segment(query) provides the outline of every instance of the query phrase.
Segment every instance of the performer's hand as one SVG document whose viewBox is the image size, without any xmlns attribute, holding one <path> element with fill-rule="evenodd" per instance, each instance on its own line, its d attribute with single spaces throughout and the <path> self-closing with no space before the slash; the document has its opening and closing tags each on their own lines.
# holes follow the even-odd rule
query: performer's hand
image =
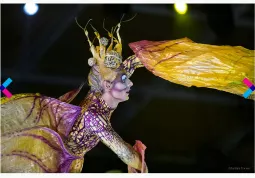
<svg viewBox="0 0 255 178">
<path fill-rule="evenodd" d="M 137 170 L 129 166 L 128 167 L 128 172 L 131 173 L 148 173 L 148 168 L 145 162 L 145 152 L 146 146 L 140 141 L 136 140 L 136 142 L 134 146 L 135 151 L 137 151 L 141 157 L 140 156 L 142 166 L 141 169 L 142 170 Z"/>
<path fill-rule="evenodd" d="M 128 173 L 148 173 L 148 168 L 145 162 L 144 163 L 142 170 L 137 170 L 129 166 L 128 167 Z"/>
<path fill-rule="evenodd" d="M 140 173 L 148 173 L 148 168 L 145 162 L 144 163 L 144 170 Z"/>
</svg>

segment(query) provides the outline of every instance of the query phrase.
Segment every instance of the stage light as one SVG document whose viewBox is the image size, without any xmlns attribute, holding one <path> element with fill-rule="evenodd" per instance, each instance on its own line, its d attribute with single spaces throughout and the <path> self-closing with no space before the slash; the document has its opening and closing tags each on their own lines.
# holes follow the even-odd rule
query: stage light
<svg viewBox="0 0 255 178">
<path fill-rule="evenodd" d="M 24 10 L 26 14 L 31 16 L 32 15 L 36 14 L 39 8 L 37 4 L 33 3 L 26 3 L 24 6 Z"/>
<path fill-rule="evenodd" d="M 183 15 L 184 14 L 187 12 L 188 7 L 186 3 L 175 3 L 174 6 L 175 9 L 178 13 Z"/>
</svg>

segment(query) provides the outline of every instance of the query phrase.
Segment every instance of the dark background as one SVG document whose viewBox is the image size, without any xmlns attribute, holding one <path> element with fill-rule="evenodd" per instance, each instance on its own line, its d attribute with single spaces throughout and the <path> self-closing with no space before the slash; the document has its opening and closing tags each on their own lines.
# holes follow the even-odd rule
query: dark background
<svg viewBox="0 0 255 178">
<path fill-rule="evenodd" d="M 240 45 L 250 49 L 254 49 L 254 5 L 240 4 L 202 5 L 194 4 L 190 5 L 187 14 L 183 16 L 176 14 L 172 5 L 110 5 L 73 5 L 69 4 L 63 5 L 40 5 L 38 13 L 34 16 L 26 16 L 23 12 L 23 5 L 1 5 L 1 67 L 2 81 L 10 77 L 13 81 L 8 88 L 13 94 L 20 93 L 39 92 L 50 97 L 57 97 L 68 91 L 78 87 L 80 83 L 86 80 L 89 70 L 87 59 L 91 57 L 85 35 L 75 22 L 76 16 L 80 24 L 85 25 L 89 18 L 93 18 L 92 25 L 103 35 L 107 35 L 102 27 L 103 19 L 106 18 L 105 25 L 108 29 L 117 24 L 124 12 L 126 20 L 137 14 L 133 21 L 123 23 L 120 33 L 123 41 L 123 58 L 133 54 L 127 43 L 143 40 L 167 40 L 187 37 L 196 42 L 221 45 Z M 194 87 L 188 88 L 165 81 L 153 75 L 145 69 L 138 69 L 131 78 L 134 84 L 132 88 L 129 102 L 121 103 L 113 115 L 112 125 L 125 141 L 133 145 L 136 139 L 141 141 L 147 146 L 146 159 L 150 172 L 167 173 L 200 172 L 254 172 L 254 102 L 231 94 L 211 89 L 199 88 Z M 109 149 L 101 143 L 86 155 L 83 172 L 105 172 L 112 169 L 119 169 L 127 173 L 127 166 Z M 76 100 L 77 104 L 86 94 L 88 88 L 86 85 Z"/>
</svg>

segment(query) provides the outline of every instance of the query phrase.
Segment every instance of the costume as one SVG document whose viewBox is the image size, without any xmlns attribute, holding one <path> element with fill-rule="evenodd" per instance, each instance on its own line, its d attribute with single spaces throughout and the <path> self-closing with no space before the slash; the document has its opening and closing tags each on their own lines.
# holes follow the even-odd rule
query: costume
<svg viewBox="0 0 255 178">
<path fill-rule="evenodd" d="M 110 122 L 110 118 L 114 109 L 110 108 L 101 97 L 102 92 L 100 87 L 98 86 L 99 80 L 113 81 L 119 73 L 124 72 L 129 77 L 132 75 L 135 69 L 144 66 L 154 74 L 172 82 L 188 86 L 207 87 L 221 90 L 240 95 L 248 88 L 242 84 L 242 80 L 245 76 L 254 82 L 254 52 L 241 47 L 215 46 L 211 45 L 197 44 L 186 38 L 177 40 L 156 42 L 146 41 L 135 42 L 130 44 L 135 54 L 122 62 L 122 47 L 120 35 L 119 36 L 120 23 L 108 33 L 110 40 L 104 37 L 100 37 L 99 33 L 94 29 L 99 45 L 95 47 L 90 40 L 86 27 L 81 29 L 83 29 L 88 40 L 93 57 L 87 61 L 92 68 L 89 75 L 89 83 L 91 89 L 82 103 L 78 106 L 69 104 L 81 89 L 82 85 L 79 89 L 69 92 L 58 99 L 51 98 L 37 94 L 18 94 L 9 99 L 5 98 L 1 98 L 1 158 L 2 172 L 81 172 L 85 154 L 93 148 L 101 141 L 116 153 L 120 159 L 128 165 L 129 172 L 138 172 L 130 166 L 139 152 L 142 159 L 142 165 L 144 165 L 144 152 L 146 148 L 141 142 L 137 141 L 134 149 L 121 139 L 121 138 L 112 128 Z M 116 32 L 117 37 L 113 36 Z"/>
<path fill-rule="evenodd" d="M 121 40 L 119 34 L 120 24 L 118 24 L 113 33 L 109 32 L 110 44 L 106 50 L 108 39 L 104 38 L 100 38 L 99 33 L 95 32 L 99 42 L 99 46 L 94 46 L 89 39 L 88 33 L 86 28 L 83 29 L 87 37 L 93 57 L 87 61 L 92 68 L 89 77 L 89 83 L 91 89 L 80 106 L 77 106 L 69 104 L 82 88 L 82 84 L 79 89 L 69 92 L 58 99 L 48 97 L 37 94 L 23 94 L 13 95 L 11 99 L 5 98 L 1 98 L 1 167 L 2 172 L 81 172 L 85 154 L 93 148 L 101 141 L 116 153 L 119 158 L 128 165 L 132 165 L 138 154 L 131 146 L 121 139 L 121 138 L 112 128 L 110 122 L 110 118 L 114 109 L 110 108 L 101 97 L 102 91 L 95 82 L 102 79 L 106 80 L 113 81 L 118 73 L 124 72 L 129 78 L 136 68 L 142 66 L 135 56 L 131 56 L 122 63 L 121 50 Z M 113 34 L 115 31 L 117 35 L 116 39 Z"/>
<path fill-rule="evenodd" d="M 254 84 L 254 70 L 255 66 L 254 59 L 254 50 L 250 50 L 240 46 L 220 46 L 196 43 L 187 38 L 181 38 L 183 39 L 160 41 L 149 41 L 145 40 L 136 42 L 129 44 L 136 55 L 136 57 L 140 59 L 144 66 L 155 75 L 171 82 L 183 85 L 188 87 L 193 86 L 211 88 L 242 96 L 246 92 L 248 88 L 243 82 L 245 78 L 249 79 Z M 255 97 L 253 92 L 247 99 L 254 99 Z"/>
</svg>

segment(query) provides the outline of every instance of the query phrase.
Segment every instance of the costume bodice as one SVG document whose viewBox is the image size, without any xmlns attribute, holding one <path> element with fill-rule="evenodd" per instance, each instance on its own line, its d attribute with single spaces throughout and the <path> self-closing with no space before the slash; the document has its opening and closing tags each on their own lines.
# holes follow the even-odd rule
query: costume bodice
<svg viewBox="0 0 255 178">
<path fill-rule="evenodd" d="M 114 109 L 110 108 L 106 103 L 101 97 L 99 94 L 95 93 L 89 93 L 88 95 L 81 104 L 82 110 L 81 114 L 79 116 L 75 122 L 70 132 L 68 137 L 65 141 L 65 144 L 70 151 L 74 154 L 77 155 L 82 156 L 87 152 L 96 146 L 100 140 L 99 136 L 95 133 L 95 129 L 91 129 L 91 126 L 96 126 L 99 132 L 102 128 L 100 122 L 109 123 L 111 115 L 114 110 Z"/>
</svg>

